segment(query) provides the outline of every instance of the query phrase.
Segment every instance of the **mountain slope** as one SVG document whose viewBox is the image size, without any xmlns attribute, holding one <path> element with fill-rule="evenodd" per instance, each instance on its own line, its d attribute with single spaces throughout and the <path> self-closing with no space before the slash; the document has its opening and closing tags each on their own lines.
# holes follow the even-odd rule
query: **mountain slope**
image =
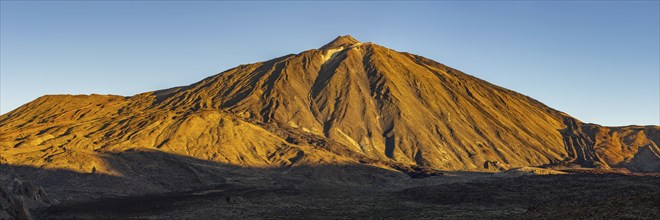
<svg viewBox="0 0 660 220">
<path fill-rule="evenodd" d="M 582 122 L 526 96 L 491 84 L 421 56 L 396 51 L 371 43 L 362 43 L 349 36 L 341 36 L 322 47 L 258 63 L 238 66 L 188 86 L 139 94 L 131 97 L 107 96 L 44 96 L 0 117 L 0 163 L 72 169 L 87 172 L 114 172 L 93 158 L 104 152 L 119 152 L 135 149 L 155 149 L 205 160 L 245 166 L 287 166 L 323 164 L 347 164 L 360 162 L 383 167 L 420 166 L 448 170 L 498 170 L 521 166 L 532 166 L 567 161 L 586 166 L 624 167 L 637 171 L 660 171 L 659 126 L 609 128 Z"/>
</svg>

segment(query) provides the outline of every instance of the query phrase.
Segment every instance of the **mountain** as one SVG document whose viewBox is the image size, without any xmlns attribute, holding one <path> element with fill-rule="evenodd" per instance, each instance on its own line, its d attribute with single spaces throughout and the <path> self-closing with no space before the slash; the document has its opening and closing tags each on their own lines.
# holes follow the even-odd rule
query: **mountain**
<svg viewBox="0 0 660 220">
<path fill-rule="evenodd" d="M 660 172 L 660 126 L 608 127 L 585 123 L 521 94 L 489 83 L 424 57 L 394 50 L 372 43 L 362 43 L 349 36 L 341 36 L 322 47 L 284 56 L 263 62 L 241 65 L 209 77 L 191 85 L 144 93 L 128 97 L 108 95 L 46 95 L 0 116 L 0 163 L 8 165 L 67 170 L 83 173 L 98 173 L 117 176 L 124 175 L 133 168 L 124 164 L 136 159 L 130 156 L 122 157 L 121 161 L 109 160 L 109 155 L 143 151 L 160 152 L 241 167 L 309 167 L 332 164 L 358 164 L 406 172 L 424 170 L 498 171 L 516 167 L 567 164 L 600 168 L 625 168 L 638 172 Z"/>
</svg>

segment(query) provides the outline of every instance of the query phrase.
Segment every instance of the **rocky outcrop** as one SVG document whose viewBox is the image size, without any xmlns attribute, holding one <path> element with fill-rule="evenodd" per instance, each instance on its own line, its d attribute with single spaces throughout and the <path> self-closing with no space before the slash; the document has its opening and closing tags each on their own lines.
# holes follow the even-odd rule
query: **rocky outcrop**
<svg viewBox="0 0 660 220">
<path fill-rule="evenodd" d="M 47 194 L 43 188 L 28 181 L 23 181 L 17 178 L 14 178 L 10 186 L 7 188 L 0 186 L 0 219 L 4 220 L 7 219 L 15 219 L 19 220 L 24 219 L 33 219 L 29 208 L 44 207 L 56 203 L 56 201 L 49 198 Z"/>
<path fill-rule="evenodd" d="M 0 186 L 0 219 L 5 220 L 25 220 L 32 219 L 32 216 L 30 212 L 26 201 L 23 196 L 17 195 L 13 195 L 7 192 L 7 190 Z"/>
<path fill-rule="evenodd" d="M 36 202 L 41 203 L 45 203 L 50 204 L 54 202 L 50 199 L 45 191 L 42 187 L 34 185 L 32 182 L 22 181 L 18 179 L 14 179 L 12 187 L 12 194 L 15 195 L 21 196 L 27 200 Z"/>
</svg>

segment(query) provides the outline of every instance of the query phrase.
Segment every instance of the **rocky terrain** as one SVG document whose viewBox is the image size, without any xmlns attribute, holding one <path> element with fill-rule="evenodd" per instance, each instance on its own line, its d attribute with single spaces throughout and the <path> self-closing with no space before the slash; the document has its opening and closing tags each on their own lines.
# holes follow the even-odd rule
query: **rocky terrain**
<svg viewBox="0 0 660 220">
<path fill-rule="evenodd" d="M 271 183 L 233 184 L 216 185 L 211 188 L 182 192 L 99 199 L 90 202 L 62 204 L 36 210 L 34 214 L 37 218 L 64 219 L 74 218 L 91 219 L 143 218 L 162 219 L 174 218 L 181 219 L 220 218 L 275 219 L 470 219 L 491 219 L 495 218 L 518 219 L 657 219 L 660 215 L 660 177 L 610 174 L 527 175 L 515 177 L 497 177 L 487 173 L 459 173 L 451 172 L 445 175 L 420 179 L 388 178 L 384 181 L 347 184 L 333 181 L 310 179 L 299 176 L 272 177 L 266 180 L 278 180 Z"/>
<path fill-rule="evenodd" d="M 577 192 L 545 190 L 573 182 L 579 185 L 569 189 L 582 190 L 590 180 L 598 188 L 584 195 L 603 205 L 657 205 L 657 177 L 652 174 L 660 171 L 660 126 L 607 127 L 583 122 L 526 96 L 489 83 L 424 57 L 394 50 L 372 43 L 362 43 L 349 36 L 341 36 L 321 47 L 257 63 L 242 65 L 211 76 L 191 85 L 138 94 L 128 97 L 108 95 L 46 95 L 0 116 L 0 183 L 9 186 L 14 179 L 25 180 L 42 187 L 58 205 L 32 206 L 43 217 L 156 217 L 177 216 L 182 218 L 218 215 L 229 217 L 263 217 L 282 218 L 312 214 L 321 217 L 358 217 L 377 212 L 384 215 L 375 217 L 473 217 L 477 216 L 537 218 L 553 211 L 573 216 L 570 209 L 554 210 L 540 204 L 560 204 L 565 194 L 576 208 L 595 204 L 592 200 L 577 201 L 572 195 Z M 527 198 L 527 191 L 515 192 L 508 188 L 511 177 L 529 192 L 543 191 L 542 199 Z M 650 209 L 651 216 L 633 212 L 619 217 L 648 218 L 656 216 L 658 209 Z M 474 206 L 469 210 L 447 196 L 464 199 Z M 530 202 L 525 204 L 506 199 L 504 194 Z M 610 180 L 617 183 L 606 187 L 599 182 Z M 353 212 L 347 211 L 348 206 L 362 204 Z M 623 194 L 607 192 L 635 188 Z M 420 191 L 439 192 L 421 196 Z M 489 203 L 507 204 L 493 208 Z"/>
<path fill-rule="evenodd" d="M 32 215 L 29 209 L 30 207 L 35 208 L 42 208 L 59 203 L 55 200 L 51 200 L 48 196 L 44 189 L 29 182 L 24 182 L 18 179 L 14 179 L 9 188 L 6 189 L 2 186 L 0 186 L 0 219 L 32 219 Z"/>
</svg>

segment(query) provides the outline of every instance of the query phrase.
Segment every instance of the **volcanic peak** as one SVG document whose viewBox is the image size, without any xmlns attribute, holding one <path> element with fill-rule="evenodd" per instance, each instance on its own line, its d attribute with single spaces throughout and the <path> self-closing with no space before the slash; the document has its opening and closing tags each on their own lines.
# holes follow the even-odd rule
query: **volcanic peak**
<svg viewBox="0 0 660 220">
<path fill-rule="evenodd" d="M 345 47 L 361 43 L 361 42 L 349 35 L 345 35 L 343 36 L 339 36 L 332 41 L 325 45 L 320 48 L 322 50 L 335 48 L 340 47 Z"/>
</svg>

